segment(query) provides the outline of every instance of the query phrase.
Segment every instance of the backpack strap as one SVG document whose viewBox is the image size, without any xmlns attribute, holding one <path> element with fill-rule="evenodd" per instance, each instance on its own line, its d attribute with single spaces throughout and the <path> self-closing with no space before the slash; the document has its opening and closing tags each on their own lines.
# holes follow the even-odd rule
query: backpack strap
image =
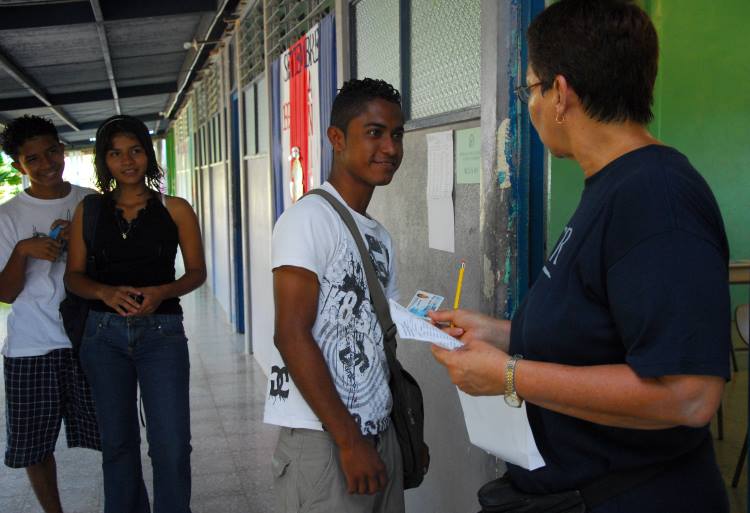
<svg viewBox="0 0 750 513">
<path fill-rule="evenodd" d="M 95 250 L 96 230 L 104 196 L 100 194 L 89 194 L 83 198 L 83 238 L 87 252 L 86 269 L 86 274 L 91 277 L 94 277 L 95 265 Z"/>
</svg>

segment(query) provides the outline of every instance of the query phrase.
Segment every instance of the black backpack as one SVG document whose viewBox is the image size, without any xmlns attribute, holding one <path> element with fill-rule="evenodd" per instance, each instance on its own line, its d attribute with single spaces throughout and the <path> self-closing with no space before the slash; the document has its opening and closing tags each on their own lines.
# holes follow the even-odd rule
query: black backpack
<svg viewBox="0 0 750 513">
<path fill-rule="evenodd" d="M 65 331 L 71 342 L 75 353 L 80 348 L 90 307 L 90 301 L 74 294 L 66 289 L 66 296 L 59 306 L 59 310 Z M 90 194 L 83 198 L 83 237 L 87 251 L 86 270 L 87 276 L 95 278 L 96 273 L 94 249 L 95 233 L 101 207 L 102 194 Z"/>
</svg>

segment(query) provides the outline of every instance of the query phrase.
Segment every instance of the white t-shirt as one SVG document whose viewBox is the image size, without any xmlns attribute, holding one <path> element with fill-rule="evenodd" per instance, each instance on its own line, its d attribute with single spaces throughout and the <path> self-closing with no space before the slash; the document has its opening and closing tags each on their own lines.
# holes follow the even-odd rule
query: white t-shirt
<svg viewBox="0 0 750 513">
<path fill-rule="evenodd" d="M 336 211 L 322 197 L 312 196 L 303 199 L 285 211 L 274 227 L 272 249 L 272 267 L 293 266 L 310 270 L 317 275 L 320 287 L 317 316 L 312 333 L 323 355 L 340 398 L 358 423 L 363 434 L 376 434 L 388 428 L 392 401 L 389 385 L 389 371 L 384 351 L 382 331 L 370 299 L 366 279 L 357 247 L 348 229 Z M 294 384 L 279 353 L 275 349 L 269 376 L 269 394 L 266 401 L 264 421 L 274 425 L 322 430 L 322 425 Z M 390 235 L 377 221 L 349 209 L 355 220 L 375 266 L 378 277 L 385 290 L 386 297 L 398 300 L 395 261 Z M 327 182 L 321 187 L 335 196 L 342 204 L 346 204 L 336 190 Z M 276 308 L 285 308 L 277 303 Z"/>
<path fill-rule="evenodd" d="M 64 252 L 55 262 L 32 258 L 27 258 L 25 286 L 13 303 L 7 322 L 7 333 L 1 353 L 7 357 L 42 356 L 55 349 L 70 348 L 71 344 L 64 330 L 58 308 L 65 295 L 63 279 L 68 252 Z M 87 195 L 97 192 L 71 184 L 71 191 L 63 198 L 49 200 L 34 198 L 24 191 L 0 206 L 0 270 L 5 267 L 17 242 L 38 235 L 47 235 L 53 222 L 57 219 L 70 220 L 79 202 Z"/>
</svg>

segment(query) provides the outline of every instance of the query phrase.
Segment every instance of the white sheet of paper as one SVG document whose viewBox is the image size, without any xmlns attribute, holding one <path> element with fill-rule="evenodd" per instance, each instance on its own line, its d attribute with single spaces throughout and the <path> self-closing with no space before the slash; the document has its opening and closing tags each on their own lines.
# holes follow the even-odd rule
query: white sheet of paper
<svg viewBox="0 0 750 513">
<path fill-rule="evenodd" d="M 456 339 L 448 335 L 427 321 L 414 315 L 405 308 L 393 300 L 389 300 L 391 317 L 396 326 L 399 336 L 403 339 L 411 339 L 435 344 L 446 349 L 453 350 L 463 345 Z"/>
<path fill-rule="evenodd" d="M 454 207 L 452 198 L 454 169 L 453 148 L 453 133 L 451 130 L 427 134 L 428 155 L 427 164 L 427 192 L 428 234 L 429 247 L 454 253 Z"/>
<path fill-rule="evenodd" d="M 526 403 L 522 404 L 521 408 L 514 408 L 507 405 L 504 400 L 503 396 L 470 396 L 457 389 L 471 443 L 498 457 L 507 462 L 515 464 L 529 470 L 533 470 L 545 466 L 545 462 L 538 449 L 527 416 Z"/>
</svg>

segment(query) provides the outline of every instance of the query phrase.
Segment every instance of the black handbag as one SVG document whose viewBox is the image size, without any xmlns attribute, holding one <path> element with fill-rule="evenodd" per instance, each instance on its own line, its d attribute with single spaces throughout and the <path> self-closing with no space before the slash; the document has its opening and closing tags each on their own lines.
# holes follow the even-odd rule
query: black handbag
<svg viewBox="0 0 750 513">
<path fill-rule="evenodd" d="M 367 280 L 370 297 L 376 312 L 383 334 L 383 341 L 391 378 L 390 387 L 393 400 L 391 420 L 402 454 L 404 485 L 404 489 L 419 487 L 429 467 L 429 452 L 424 440 L 424 410 L 422 393 L 416 381 L 401 365 L 396 356 L 396 328 L 391 318 L 389 308 L 381 285 L 378 279 L 372 262 L 356 224 L 347 208 L 328 192 L 321 189 L 314 189 L 306 194 L 316 194 L 326 199 L 338 213 L 349 230 L 358 247 Z"/>
<path fill-rule="evenodd" d="M 89 300 L 82 298 L 66 289 L 66 296 L 59 306 L 59 310 L 65 332 L 70 340 L 74 351 L 78 351 L 81 344 L 90 307 Z M 83 236 L 87 251 L 86 270 L 87 276 L 94 277 L 96 271 L 94 249 L 95 233 L 101 207 L 101 194 L 90 194 L 83 198 Z"/>
<path fill-rule="evenodd" d="M 482 509 L 479 513 L 584 513 L 602 504 L 608 500 L 649 480 L 669 469 L 679 465 L 690 457 L 691 452 L 671 461 L 657 463 L 645 467 L 612 472 L 576 490 L 563 491 L 549 494 L 531 494 L 520 491 L 511 482 L 507 474 L 482 486 L 477 493 L 479 502 Z"/>
<path fill-rule="evenodd" d="M 576 490 L 550 494 L 528 494 L 520 491 L 514 487 L 507 476 L 502 477 L 489 482 L 482 486 L 477 493 L 479 502 L 482 509 L 480 513 L 584 513 L 586 509 L 580 493 Z"/>
</svg>

